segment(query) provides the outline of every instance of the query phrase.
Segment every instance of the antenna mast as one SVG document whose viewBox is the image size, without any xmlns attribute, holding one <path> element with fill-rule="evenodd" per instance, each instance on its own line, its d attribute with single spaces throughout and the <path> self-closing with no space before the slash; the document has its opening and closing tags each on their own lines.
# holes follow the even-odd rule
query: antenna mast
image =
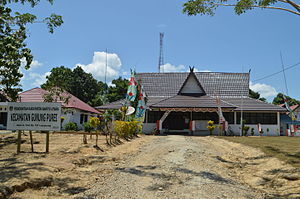
<svg viewBox="0 0 300 199">
<path fill-rule="evenodd" d="M 164 69 L 160 67 L 164 65 L 163 49 L 163 43 L 164 33 L 160 33 L 160 52 L 159 57 L 158 70 L 159 74 L 161 72 L 165 72 L 162 70 Z"/>
</svg>

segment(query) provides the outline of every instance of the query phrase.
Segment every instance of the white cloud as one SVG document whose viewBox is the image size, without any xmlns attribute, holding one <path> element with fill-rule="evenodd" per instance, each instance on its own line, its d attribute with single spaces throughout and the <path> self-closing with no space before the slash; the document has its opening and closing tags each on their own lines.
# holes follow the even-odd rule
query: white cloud
<svg viewBox="0 0 300 199">
<path fill-rule="evenodd" d="M 32 80 L 31 86 L 34 87 L 40 87 L 41 85 L 42 84 L 46 82 L 46 76 L 50 75 L 51 73 L 52 72 L 47 72 L 43 74 L 33 73 L 29 73 L 29 77 L 26 79 L 31 80 Z"/>
<path fill-rule="evenodd" d="M 169 63 L 165 64 L 161 66 L 161 71 L 164 72 L 183 72 L 185 70 L 185 66 L 184 65 L 180 65 L 176 66 Z"/>
<path fill-rule="evenodd" d="M 258 83 L 254 84 L 251 81 L 250 84 L 250 89 L 256 92 L 259 92 L 261 96 L 262 97 L 267 98 L 276 96 L 278 92 L 277 92 L 275 88 L 270 85 Z"/>
<path fill-rule="evenodd" d="M 194 72 L 213 72 L 209 70 L 200 70 L 196 68 L 194 68 Z M 190 72 L 190 68 L 186 71 L 189 72 Z"/>
<path fill-rule="evenodd" d="M 109 82 L 115 78 L 119 77 L 119 73 L 122 64 L 120 59 L 117 54 L 113 53 L 107 53 L 107 55 L 106 54 L 106 52 L 94 52 L 92 63 L 86 65 L 80 64 L 76 65 L 81 66 L 84 71 L 92 74 L 95 78 L 99 80 L 104 81 L 105 77 L 106 63 L 106 56 L 107 56 L 107 70 L 106 72 L 107 82 Z"/>
<path fill-rule="evenodd" d="M 43 65 L 43 63 L 42 63 L 37 60 L 33 60 L 30 66 L 30 69 L 28 70 L 31 70 L 39 67 Z M 26 62 L 25 58 L 22 58 L 21 61 L 21 68 L 24 68 L 26 64 Z"/>
</svg>

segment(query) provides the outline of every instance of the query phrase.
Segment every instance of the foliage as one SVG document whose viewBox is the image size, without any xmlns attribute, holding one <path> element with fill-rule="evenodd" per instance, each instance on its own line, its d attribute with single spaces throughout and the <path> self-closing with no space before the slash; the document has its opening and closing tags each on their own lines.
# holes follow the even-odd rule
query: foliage
<svg viewBox="0 0 300 199">
<path fill-rule="evenodd" d="M 214 130 L 216 126 L 214 125 L 214 121 L 210 120 L 206 123 L 208 124 L 207 129 L 209 130 L 210 134 L 211 135 L 212 135 L 212 131 Z"/>
<path fill-rule="evenodd" d="M 119 77 L 119 78 L 112 81 L 112 84 L 114 84 L 114 86 L 109 86 L 108 91 L 107 97 L 109 102 L 113 102 L 122 99 L 124 99 L 126 95 L 129 81 L 127 79 Z"/>
<path fill-rule="evenodd" d="M 266 98 L 260 97 L 260 93 L 258 92 L 252 91 L 254 90 L 249 89 L 249 97 L 251 98 L 258 99 L 264 102 L 266 102 Z"/>
<path fill-rule="evenodd" d="M 64 66 L 60 66 L 60 67 L 51 68 L 50 75 L 46 76 L 47 81 L 43 84 L 41 86 L 42 89 L 48 90 L 49 88 L 58 87 L 67 91 L 69 91 L 70 85 L 71 85 L 72 75 L 72 70 Z"/>
<path fill-rule="evenodd" d="M 250 128 L 249 126 L 244 126 L 243 129 L 243 135 L 246 136 L 247 136 L 248 132 Z"/>
<path fill-rule="evenodd" d="M 84 123 L 84 131 L 86 132 L 90 132 L 95 128 L 89 123 L 91 122 L 88 122 Z"/>
<path fill-rule="evenodd" d="M 67 131 L 77 131 L 78 128 L 76 123 L 72 122 L 68 122 L 70 123 L 65 124 L 64 129 Z"/>
<path fill-rule="evenodd" d="M 183 4 L 183 12 L 190 16 L 199 14 L 202 15 L 209 15 L 213 16 L 215 13 L 215 11 L 219 6 L 224 7 L 234 7 L 234 12 L 238 15 L 245 13 L 246 11 L 254 9 L 254 8 L 271 9 L 286 11 L 300 16 L 300 5 L 299 5 L 293 1 L 289 0 L 288 1 L 276 0 L 261 0 L 257 1 L 249 0 L 237 0 L 232 2 L 231 4 L 229 0 L 190 0 Z M 290 10 L 287 6 L 291 7 L 291 9 Z"/>
<path fill-rule="evenodd" d="M 78 98 L 83 101 L 93 106 L 98 106 L 102 105 L 107 102 L 107 97 L 105 96 L 106 84 L 100 81 L 99 82 L 93 77 L 91 73 L 87 73 L 79 66 L 72 70 L 63 66 L 52 68 L 50 75 L 46 76 L 47 81 L 43 84 L 41 86 L 43 89 L 48 90 L 54 87 L 58 87 L 70 93 Z"/>
<path fill-rule="evenodd" d="M 114 124 L 114 129 L 118 136 L 121 137 L 125 137 L 123 138 L 129 137 L 133 135 L 135 135 L 140 132 L 141 132 L 141 126 L 140 122 L 136 121 L 128 121 L 130 122 L 124 121 L 115 121 Z"/>
<path fill-rule="evenodd" d="M 263 128 L 262 127 L 260 133 L 259 131 L 260 135 L 261 136 L 262 136 L 264 132 Z"/>
<path fill-rule="evenodd" d="M 255 132 L 254 133 L 254 128 L 251 128 L 251 135 L 254 136 Z"/>
<path fill-rule="evenodd" d="M 93 128 L 97 128 L 100 124 L 100 119 L 97 117 L 91 117 L 89 122 L 90 124 Z"/>
<path fill-rule="evenodd" d="M 283 104 L 284 104 L 284 100 L 283 95 L 282 93 L 278 93 L 276 97 L 274 98 L 272 103 L 276 105 Z M 285 96 L 288 101 L 288 105 L 290 106 L 300 104 L 300 101 L 292 98 L 288 96 Z"/>
<path fill-rule="evenodd" d="M 70 93 L 74 95 L 84 102 L 91 103 L 90 101 L 96 97 L 97 93 L 101 91 L 101 89 L 102 88 L 98 87 L 98 83 L 96 79 L 95 80 L 91 73 L 87 73 L 79 66 L 77 66 L 72 72 L 72 76 L 70 88 Z"/>
<path fill-rule="evenodd" d="M 27 24 L 36 22 L 37 17 L 29 13 L 22 14 L 18 12 L 12 13 L 12 9 L 8 7 L 13 3 L 29 3 L 33 7 L 39 3 L 39 0 L 1 0 L 0 3 L 0 89 L 10 101 L 17 101 L 18 93 L 22 90 L 19 83 L 23 75 L 20 70 L 22 63 L 25 63 L 24 69 L 29 69 L 33 59 L 30 49 L 26 47 L 25 41 L 27 37 L 27 33 L 26 26 Z M 46 23 L 49 29 L 49 33 L 53 33 L 54 28 L 60 26 L 63 22 L 61 16 L 53 14 L 49 17 L 45 18 L 42 22 Z M 50 3 L 53 3 L 53 0 L 49 0 Z"/>
</svg>

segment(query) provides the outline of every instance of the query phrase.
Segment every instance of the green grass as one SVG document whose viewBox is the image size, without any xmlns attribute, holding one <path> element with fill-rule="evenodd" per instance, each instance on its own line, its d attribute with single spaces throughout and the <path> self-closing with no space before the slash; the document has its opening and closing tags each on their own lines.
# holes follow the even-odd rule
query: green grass
<svg viewBox="0 0 300 199">
<path fill-rule="evenodd" d="M 270 156 L 275 157 L 290 164 L 296 168 L 300 169 L 300 137 L 222 137 L 222 139 L 250 146 L 255 148 L 260 149 L 267 155 Z"/>
</svg>

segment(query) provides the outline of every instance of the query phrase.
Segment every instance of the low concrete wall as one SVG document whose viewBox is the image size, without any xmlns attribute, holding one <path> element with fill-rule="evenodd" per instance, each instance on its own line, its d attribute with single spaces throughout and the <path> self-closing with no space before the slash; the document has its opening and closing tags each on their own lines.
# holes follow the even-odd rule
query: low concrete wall
<svg viewBox="0 0 300 199">
<path fill-rule="evenodd" d="M 280 136 L 280 129 L 278 125 L 266 125 L 262 124 L 261 127 L 262 128 L 264 132 L 262 136 Z M 230 124 L 229 126 L 234 133 L 234 135 L 240 135 L 241 127 L 240 125 L 234 125 Z M 254 135 L 256 136 L 258 136 L 261 134 L 259 134 L 257 125 L 253 125 L 245 124 L 245 126 L 249 126 L 250 128 L 248 132 L 248 136 L 252 135 L 251 134 L 251 130 L 253 127 L 254 131 Z M 269 132 L 267 132 L 267 129 L 269 129 Z"/>
<path fill-rule="evenodd" d="M 144 123 L 143 125 L 142 132 L 145 134 L 152 134 L 154 130 L 156 127 L 156 123 Z"/>
</svg>

